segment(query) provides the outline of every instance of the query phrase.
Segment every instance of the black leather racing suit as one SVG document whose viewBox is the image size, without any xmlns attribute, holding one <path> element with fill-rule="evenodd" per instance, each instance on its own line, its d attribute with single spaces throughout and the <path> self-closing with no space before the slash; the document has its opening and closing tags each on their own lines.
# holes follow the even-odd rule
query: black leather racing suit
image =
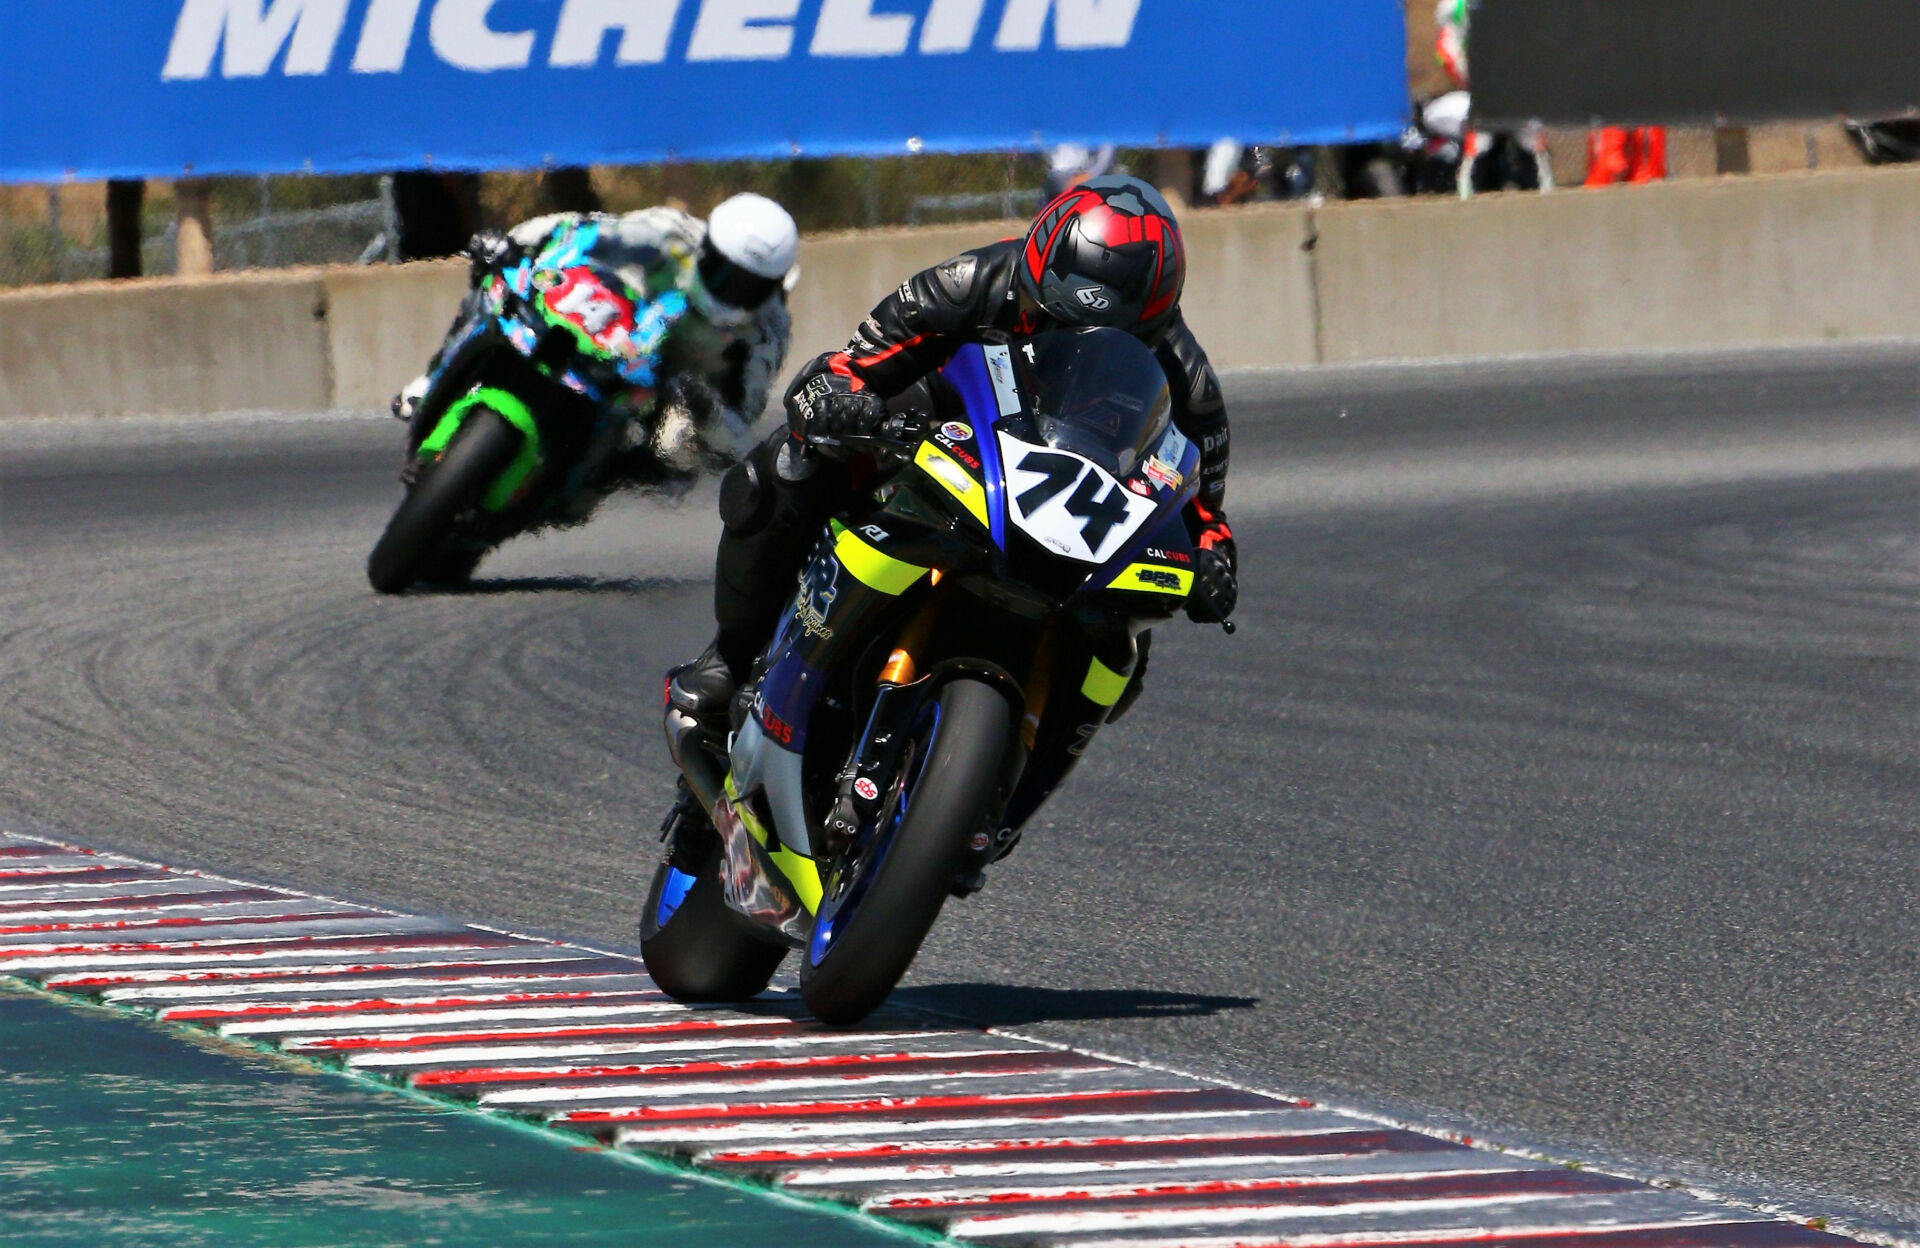
<svg viewBox="0 0 1920 1248">
<path fill-rule="evenodd" d="M 759 446 L 723 480 L 721 510 L 725 526 L 716 565 L 717 648 L 738 681 L 764 647 L 826 520 L 844 507 L 861 484 L 859 466 L 812 461 L 804 474 L 791 450 L 792 433 L 783 428 Z M 1020 299 L 1016 270 L 1022 243 L 1010 240 L 968 252 L 908 279 L 874 309 L 845 350 L 820 356 L 798 374 L 789 395 L 820 374 L 835 373 L 883 398 L 893 398 L 948 362 L 962 344 L 1002 342 L 1056 327 L 1053 320 Z M 1230 562 L 1236 557 L 1223 509 L 1229 457 L 1229 426 L 1218 377 L 1177 311 L 1155 338 L 1149 340 L 1171 383 L 1174 424 L 1201 449 L 1201 489 L 1185 516 L 1196 547 L 1220 550 Z"/>
</svg>

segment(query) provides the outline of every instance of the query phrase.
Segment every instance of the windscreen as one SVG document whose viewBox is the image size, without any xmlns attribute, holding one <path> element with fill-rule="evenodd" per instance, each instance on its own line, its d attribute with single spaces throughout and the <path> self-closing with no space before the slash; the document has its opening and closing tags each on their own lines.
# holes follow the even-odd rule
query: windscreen
<svg viewBox="0 0 1920 1248">
<path fill-rule="evenodd" d="M 1130 334 L 1107 327 L 1047 333 L 1018 344 L 1013 355 L 1023 365 L 1027 391 L 1033 398 L 1036 432 L 1045 444 L 1084 456 L 1119 478 L 1130 477 L 1163 436 L 1170 422 L 1171 396 L 1167 376 L 1153 353 Z"/>
</svg>

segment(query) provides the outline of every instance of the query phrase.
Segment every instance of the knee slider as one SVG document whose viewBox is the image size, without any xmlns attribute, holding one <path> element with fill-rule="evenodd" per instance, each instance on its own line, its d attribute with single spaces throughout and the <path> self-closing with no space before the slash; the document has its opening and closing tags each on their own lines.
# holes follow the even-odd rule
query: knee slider
<svg viewBox="0 0 1920 1248">
<path fill-rule="evenodd" d="M 773 492 L 768 486 L 756 453 L 732 466 L 723 476 L 720 487 L 719 513 L 727 532 L 740 537 L 751 537 L 763 531 L 772 517 L 775 502 Z"/>
</svg>

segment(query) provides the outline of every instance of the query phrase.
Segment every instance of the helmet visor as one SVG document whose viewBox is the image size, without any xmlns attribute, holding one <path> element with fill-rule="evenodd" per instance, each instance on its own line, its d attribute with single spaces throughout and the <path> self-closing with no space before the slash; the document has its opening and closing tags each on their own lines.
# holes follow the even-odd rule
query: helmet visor
<svg viewBox="0 0 1920 1248">
<path fill-rule="evenodd" d="M 710 241 L 703 243 L 697 272 L 703 286 L 712 298 L 720 303 L 743 309 L 755 309 L 770 299 L 784 286 L 784 279 L 763 277 L 740 266 L 721 253 Z"/>
</svg>

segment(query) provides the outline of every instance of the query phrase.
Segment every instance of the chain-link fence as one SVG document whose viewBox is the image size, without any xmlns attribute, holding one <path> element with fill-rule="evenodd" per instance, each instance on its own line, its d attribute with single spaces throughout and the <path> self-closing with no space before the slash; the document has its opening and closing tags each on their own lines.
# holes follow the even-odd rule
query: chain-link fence
<svg viewBox="0 0 1920 1248">
<path fill-rule="evenodd" d="M 214 196 L 214 261 L 216 270 L 361 263 L 391 258 L 392 212 L 378 179 L 263 178 L 218 180 Z M 0 287 L 97 279 L 107 276 L 110 257 L 104 195 L 98 186 L 59 186 L 47 188 L 15 188 L 0 199 Z M 175 271 L 177 224 L 174 203 L 164 184 L 155 184 L 158 193 L 149 195 L 141 213 L 141 272 L 164 275 Z"/>
<path fill-rule="evenodd" d="M 1046 156 L 1022 154 L 924 155 L 890 159 L 823 159 L 595 168 L 588 183 L 590 204 L 614 213 L 670 202 L 702 215 L 730 194 L 753 190 L 786 203 L 806 232 L 1020 217 L 1036 211 L 1049 172 Z M 215 270 L 380 262 L 400 258 L 392 178 L 214 178 L 212 231 Z M 110 260 L 104 196 L 99 186 L 60 186 L 0 191 L 0 287 L 105 278 Z M 474 210 L 462 226 L 505 227 L 564 205 L 555 203 L 552 179 L 539 173 L 489 173 L 466 179 Z M 142 208 L 141 272 L 163 275 L 175 271 L 176 207 L 169 184 L 151 183 Z"/>
</svg>

